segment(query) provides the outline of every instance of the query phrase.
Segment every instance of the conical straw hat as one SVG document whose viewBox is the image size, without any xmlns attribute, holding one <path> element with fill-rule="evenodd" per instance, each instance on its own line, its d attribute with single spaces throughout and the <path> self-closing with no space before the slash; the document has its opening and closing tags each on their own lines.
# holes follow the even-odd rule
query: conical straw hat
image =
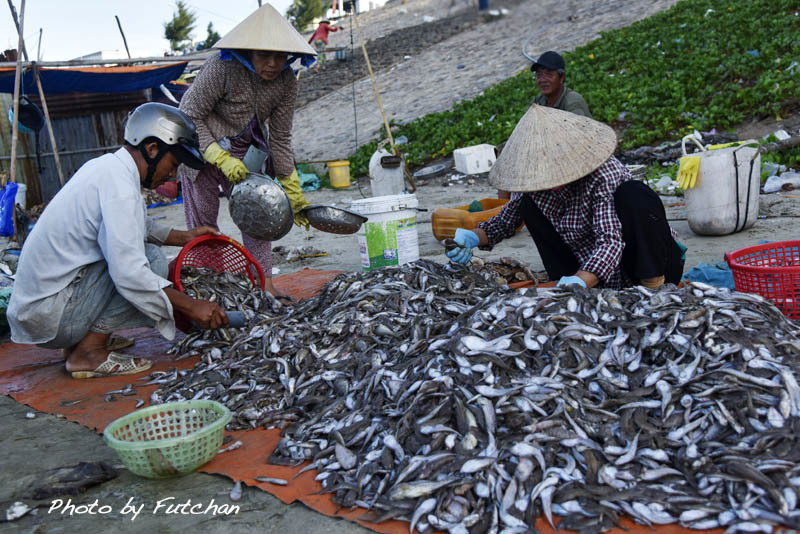
<svg viewBox="0 0 800 534">
<path fill-rule="evenodd" d="M 514 129 L 503 150 L 490 172 L 489 183 L 493 186 L 507 191 L 522 192 L 545 190 L 561 186 L 582 178 L 602 165 L 613 153 L 616 146 L 616 135 L 612 128 L 595 120 L 569 112 L 533 104 Z"/>
<path fill-rule="evenodd" d="M 215 48 L 261 50 L 316 55 L 316 52 L 287 20 L 274 8 L 269 4 L 265 4 L 251 14 L 212 46 Z"/>
</svg>

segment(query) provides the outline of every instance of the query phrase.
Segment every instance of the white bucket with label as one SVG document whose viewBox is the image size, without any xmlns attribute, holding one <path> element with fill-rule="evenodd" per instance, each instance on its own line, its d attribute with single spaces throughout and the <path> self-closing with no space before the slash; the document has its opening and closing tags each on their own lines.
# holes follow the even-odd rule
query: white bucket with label
<svg viewBox="0 0 800 534">
<path fill-rule="evenodd" d="M 368 271 L 386 266 L 400 265 L 419 260 L 419 247 L 416 218 L 417 198 L 413 193 L 368 198 L 354 201 L 349 209 L 368 218 L 358 231 L 357 235 L 363 270 Z"/>
</svg>

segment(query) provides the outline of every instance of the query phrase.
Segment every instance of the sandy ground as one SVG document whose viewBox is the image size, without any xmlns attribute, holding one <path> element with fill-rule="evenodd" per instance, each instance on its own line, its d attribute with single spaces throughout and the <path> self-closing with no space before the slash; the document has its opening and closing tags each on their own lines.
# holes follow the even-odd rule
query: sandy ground
<svg viewBox="0 0 800 534">
<path fill-rule="evenodd" d="M 761 240 L 775 241 L 797 239 L 797 218 L 800 214 L 800 194 L 782 194 L 761 195 L 761 218 L 750 230 L 727 236 L 698 236 L 689 229 L 685 208 L 680 197 L 662 197 L 669 218 L 681 241 L 688 246 L 686 271 L 700 262 L 722 262 L 724 253 L 756 244 Z M 459 183 L 445 177 L 430 179 L 426 185 L 419 185 L 416 195 L 421 209 L 417 214 L 417 220 L 420 256 L 439 262 L 447 262 L 443 248 L 433 236 L 431 217 L 435 209 L 469 204 L 474 200 L 496 197 L 496 190 L 490 187 L 485 176 L 469 177 L 474 183 L 470 185 L 462 178 Z M 274 247 L 313 247 L 329 255 L 290 262 L 282 261 L 278 255 L 274 256 L 275 277 L 305 268 L 357 271 L 361 269 L 357 236 L 328 234 L 312 228 L 308 231 L 294 227 L 286 237 L 273 244 Z M 543 266 L 529 234 L 524 228 L 512 238 L 502 242 L 491 251 L 475 251 L 475 256 L 484 259 L 497 259 L 508 256 L 529 264 L 536 270 L 542 270 Z M 353 200 L 362 198 L 357 185 L 344 189 L 325 189 L 305 193 L 311 204 L 325 204 L 348 208 Z M 162 217 L 161 222 L 177 228 L 185 228 L 182 204 L 148 210 L 151 216 Z M 237 240 L 241 240 L 241 234 L 230 218 L 226 199 L 222 199 L 219 220 L 221 231 Z M 168 246 L 165 252 L 170 257 L 177 256 L 180 248 Z M 363 179 L 362 192 L 370 197 L 368 182 Z M 453 185 L 442 186 L 443 182 Z"/>
<path fill-rule="evenodd" d="M 49 469 L 85 462 L 103 461 L 113 466 L 122 467 L 116 453 L 104 443 L 102 437 L 89 429 L 58 417 L 34 411 L 6 396 L 0 396 L 0 449 L 4 452 L 0 474 L 0 533 L 92 533 L 105 532 L 138 534 L 144 532 L 164 534 L 189 530 L 205 534 L 233 534 L 259 532 L 266 534 L 337 534 L 370 532 L 354 523 L 321 515 L 300 504 L 287 505 L 265 492 L 245 486 L 241 500 L 233 504 L 228 497 L 234 484 L 226 477 L 197 473 L 174 479 L 160 480 L 142 479 L 122 468 L 117 478 L 90 489 L 82 495 L 62 498 L 75 506 L 97 502 L 97 507 L 109 506 L 113 512 L 105 514 L 76 514 L 62 513 L 57 509 L 48 514 L 52 501 L 42 501 L 36 512 L 10 523 L 3 523 L 6 509 L 17 500 L 36 505 L 32 500 L 21 498 L 38 474 Z M 240 505 L 239 513 L 228 515 L 167 515 L 157 502 L 181 504 L 191 500 L 192 504 L 211 504 L 212 498 L 215 504 Z M 122 510 L 131 497 L 135 506 L 143 506 L 141 513 L 133 521 L 131 513 L 122 514 Z M 34 419 L 25 418 L 27 413 L 37 413 Z"/>
<path fill-rule="evenodd" d="M 591 40 L 599 30 L 618 27 L 675 4 L 675 0 L 611 0 L 607 2 L 566 1 L 533 2 L 529 0 L 495 22 L 482 24 L 377 74 L 390 117 L 403 121 L 448 107 L 455 101 L 473 96 L 488 86 L 517 72 L 527 64 L 520 52 L 520 45 L 537 27 L 550 28 L 537 35 L 529 51 L 535 54 L 549 48 L 570 49 Z M 300 505 L 286 505 L 264 492 L 246 488 L 237 516 L 223 517 L 153 514 L 156 501 L 173 496 L 176 502 L 227 502 L 232 483 L 228 478 L 197 473 L 169 481 L 146 481 L 122 470 L 121 476 L 72 499 L 74 503 L 89 504 L 96 500 L 113 508 L 115 512 L 106 516 L 48 514 L 46 506 L 16 522 L 0 524 L 0 532 L 28 533 L 119 532 L 151 532 L 166 533 L 182 531 L 240 533 L 257 531 L 282 534 L 368 532 L 356 524 L 323 516 Z M 8 506 L 21 497 L 35 475 L 47 469 L 87 461 L 119 462 L 95 431 L 41 412 L 32 419 L 25 418 L 32 409 L 0 395 L 0 450 L 4 451 L 0 479 L 0 523 Z M 800 215 L 800 194 L 762 195 L 760 218 L 752 229 L 735 235 L 716 237 L 697 236 L 689 229 L 681 198 L 665 197 L 669 217 L 682 242 L 688 246 L 686 270 L 701 262 L 722 262 L 724 252 L 766 241 L 797 239 L 797 219 Z M 353 142 L 352 88 L 346 87 L 297 110 L 294 132 L 298 159 L 335 159 L 350 152 Z M 416 191 L 421 209 L 417 215 L 420 256 L 442 262 L 447 260 L 432 234 L 431 215 L 436 208 L 461 206 L 474 200 L 496 196 L 484 177 L 475 177 L 472 184 L 433 179 Z M 311 246 L 329 255 L 290 263 L 275 256 L 276 276 L 305 268 L 361 270 L 357 239 L 352 235 L 339 236 L 294 228 L 286 237 L 273 245 L 291 248 Z M 452 15 L 472 7 L 464 0 L 416 0 L 366 14 L 361 20 L 366 40 L 380 39 L 401 27 L 423 24 L 425 16 L 441 17 L 443 12 Z M 479 258 L 492 259 L 509 256 L 530 264 L 537 271 L 544 267 L 525 229 L 490 252 L 475 252 Z M 359 105 L 359 139 L 361 143 L 379 128 L 381 118 L 375 106 L 371 83 L 366 79 L 356 83 L 356 98 Z M 345 207 L 362 196 L 356 184 L 346 189 L 308 192 L 309 202 Z M 182 205 L 151 209 L 149 213 L 178 228 L 185 228 Z M 131 496 L 147 506 L 134 523 L 118 512 Z M 219 222 L 222 232 L 240 239 L 223 199 Z M 331 47 L 349 44 L 349 31 L 332 34 Z M 758 137 L 773 130 L 773 125 L 753 124 L 751 129 Z M 319 137 L 319 116 L 334 126 Z M 173 247 L 165 250 L 170 258 L 177 255 L 179 249 Z M 421 84 L 418 77 L 436 79 L 435 83 Z M 369 187 L 365 182 L 361 191 L 369 197 Z M 566 15 L 578 13 L 573 21 Z"/>
</svg>

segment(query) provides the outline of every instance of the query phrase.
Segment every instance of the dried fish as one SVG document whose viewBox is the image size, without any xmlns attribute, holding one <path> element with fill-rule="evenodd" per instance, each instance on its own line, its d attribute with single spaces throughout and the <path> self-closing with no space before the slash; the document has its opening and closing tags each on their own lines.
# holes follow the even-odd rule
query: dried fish
<svg viewBox="0 0 800 534">
<path fill-rule="evenodd" d="M 222 453 L 227 452 L 238 449 L 239 448 L 243 445 L 243 442 L 239 440 L 235 441 L 235 442 L 228 446 L 219 450 L 218 453 Z"/>
<path fill-rule="evenodd" d="M 286 486 L 288 483 L 288 481 L 284 479 L 275 478 L 263 476 L 259 476 L 254 479 L 259 482 L 275 484 L 275 485 Z"/>
<path fill-rule="evenodd" d="M 235 502 L 240 500 L 243 494 L 242 485 L 241 481 L 237 481 L 234 485 L 229 494 L 229 499 Z"/>
<path fill-rule="evenodd" d="M 496 274 L 422 260 L 405 266 L 338 275 L 314 298 L 284 306 L 255 291 L 241 296 L 239 304 L 251 312 L 248 327 L 224 335 L 190 334 L 173 349 L 178 355 L 196 351 L 201 357 L 193 369 L 152 373 L 149 381 L 159 385 L 152 402 L 200 398 L 224 402 L 234 414 L 229 429 L 280 427 L 284 434 L 269 461 L 293 466 L 307 460 L 324 488 L 342 506 L 364 506 L 388 517 L 412 521 L 412 530 L 443 529 L 451 532 L 526 531 L 542 513 L 552 523 L 560 515 L 563 527 L 591 533 L 615 528 L 621 514 L 646 525 L 673 523 L 700 529 L 723 527 L 743 532 L 775 525 L 799 529 L 800 442 L 800 329 L 763 298 L 698 284 L 652 291 L 640 286 L 624 290 L 561 288 L 515 292 L 497 284 Z M 231 298 L 225 290 L 214 293 L 216 299 Z"/>
</svg>

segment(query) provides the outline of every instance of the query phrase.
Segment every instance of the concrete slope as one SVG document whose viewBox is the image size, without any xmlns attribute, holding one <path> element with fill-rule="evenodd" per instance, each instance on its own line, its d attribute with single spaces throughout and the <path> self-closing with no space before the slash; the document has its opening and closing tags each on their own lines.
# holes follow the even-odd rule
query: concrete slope
<svg viewBox="0 0 800 534">
<path fill-rule="evenodd" d="M 390 2 L 380 8 L 360 13 L 359 18 L 362 34 L 366 42 L 378 39 L 398 29 L 423 23 L 426 17 L 437 19 L 451 16 L 466 9 L 475 9 L 476 3 L 471 0 L 411 0 L 406 2 Z M 350 47 L 350 16 L 339 19 L 335 24 L 341 27 L 340 31 L 329 34 L 329 47 Z M 357 34 L 355 45 L 359 46 Z M 362 0 L 362 7 L 366 1 Z M 306 34 L 309 38 L 311 33 Z"/>
<path fill-rule="evenodd" d="M 458 101 L 474 97 L 486 88 L 515 74 L 530 64 L 521 53 L 522 44 L 533 34 L 526 52 L 534 56 L 551 49 L 567 52 L 598 37 L 599 32 L 626 26 L 636 21 L 671 7 L 677 0 L 529 0 L 514 7 L 507 16 L 482 24 L 430 47 L 421 54 L 375 74 L 388 119 L 403 123 L 430 113 L 446 110 Z M 348 157 L 358 146 L 378 137 L 382 124 L 382 118 L 369 77 L 355 82 L 355 103 L 357 122 L 357 143 L 355 135 L 353 88 L 349 84 L 295 111 L 293 134 L 293 144 L 297 161 L 342 159 Z"/>
</svg>

